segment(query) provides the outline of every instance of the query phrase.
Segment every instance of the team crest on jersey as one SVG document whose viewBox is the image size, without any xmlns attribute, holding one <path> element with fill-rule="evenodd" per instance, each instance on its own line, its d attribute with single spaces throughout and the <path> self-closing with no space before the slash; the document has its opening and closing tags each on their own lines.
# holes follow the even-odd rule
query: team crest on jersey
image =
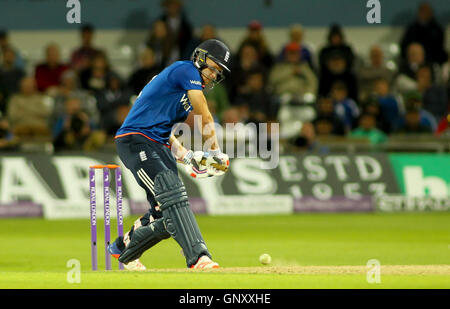
<svg viewBox="0 0 450 309">
<path fill-rule="evenodd" d="M 191 109 L 191 105 L 190 105 L 188 97 L 187 98 L 186 94 L 183 94 L 183 96 L 180 101 L 181 102 L 183 107 L 185 111 L 189 111 Z"/>
</svg>

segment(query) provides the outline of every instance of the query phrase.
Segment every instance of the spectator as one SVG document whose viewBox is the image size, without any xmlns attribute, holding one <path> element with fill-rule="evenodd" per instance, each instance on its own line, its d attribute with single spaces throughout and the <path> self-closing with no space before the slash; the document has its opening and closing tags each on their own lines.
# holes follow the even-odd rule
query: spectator
<svg viewBox="0 0 450 309">
<path fill-rule="evenodd" d="M 344 131 L 348 132 L 353 129 L 356 123 L 356 119 L 358 118 L 360 113 L 357 105 L 353 99 L 348 96 L 348 92 L 347 87 L 344 82 L 338 81 L 332 85 L 331 92 L 331 97 L 333 101 L 335 114 L 342 123 L 344 127 Z"/>
<path fill-rule="evenodd" d="M 235 105 L 239 106 L 243 117 L 249 122 L 256 123 L 256 124 L 275 119 L 276 112 L 272 107 L 269 93 L 265 90 L 265 84 L 264 75 L 262 70 L 255 69 L 250 71 L 244 84 L 236 100 Z"/>
<path fill-rule="evenodd" d="M 344 83 L 347 89 L 348 96 L 355 101 L 359 100 L 358 99 L 358 88 L 356 75 L 349 69 L 347 62 L 347 57 L 341 52 L 343 51 L 335 50 L 327 54 L 325 66 L 326 67 L 322 72 L 319 78 L 319 88 L 318 93 L 322 96 L 326 96 L 330 93 L 332 85 L 337 81 Z"/>
<path fill-rule="evenodd" d="M 169 64 L 180 59 L 181 56 L 187 47 L 193 36 L 192 26 L 190 22 L 186 16 L 183 11 L 183 2 L 180 0 L 163 0 L 161 3 L 164 9 L 164 14 L 159 18 L 166 23 L 168 27 L 169 34 L 174 40 L 173 57 L 168 64 Z"/>
<path fill-rule="evenodd" d="M 36 88 L 36 83 L 34 77 L 25 77 L 21 80 L 20 87 L 20 92 L 12 96 L 8 104 L 7 115 L 11 125 L 13 133 L 19 138 L 34 137 L 46 137 L 50 135 L 49 124 L 49 119 L 52 107 L 49 98 L 39 93 Z"/>
<path fill-rule="evenodd" d="M 149 48 L 145 48 L 140 55 L 140 59 L 139 68 L 133 72 L 128 81 L 128 85 L 135 95 L 138 95 L 149 81 L 163 69 L 155 63 L 155 59 L 153 50 Z"/>
<path fill-rule="evenodd" d="M 18 144 L 18 140 L 14 136 L 10 128 L 9 122 L 7 118 L 5 117 L 0 117 L 0 151 L 13 150 L 17 150 Z"/>
<path fill-rule="evenodd" d="M 99 52 L 93 58 L 91 67 L 81 71 L 79 76 L 80 80 L 81 87 L 86 90 L 93 92 L 94 94 L 98 91 L 101 91 L 106 88 L 107 81 L 113 72 L 110 68 L 109 62 L 105 53 L 103 52 Z"/>
<path fill-rule="evenodd" d="M 223 40 L 219 38 L 217 34 L 216 29 L 212 24 L 206 24 L 202 26 L 201 31 L 199 36 L 194 36 L 187 45 L 187 46 L 183 52 L 181 59 L 186 60 L 190 59 L 191 56 L 195 48 L 201 43 L 207 40 L 212 39 L 218 39 L 223 42 Z"/>
<path fill-rule="evenodd" d="M 9 36 L 7 31 L 5 30 L 1 30 L 0 33 L 0 58 L 5 56 L 3 56 L 3 55 L 6 50 L 12 50 L 14 53 L 15 57 L 14 66 L 20 69 L 24 70 L 25 66 L 25 62 L 21 55 L 19 51 L 12 46 L 9 41 Z"/>
<path fill-rule="evenodd" d="M 331 116 L 327 116 L 323 115 L 324 116 L 318 116 L 313 122 L 315 130 L 317 136 L 321 136 L 324 137 L 334 135 L 343 135 L 340 129 L 336 129 L 335 122 L 336 124 L 335 118 Z"/>
<path fill-rule="evenodd" d="M 277 58 L 278 61 L 282 62 L 285 58 L 286 49 L 290 44 L 295 43 L 301 46 L 299 51 L 300 55 L 300 61 L 308 63 L 309 67 L 314 70 L 312 55 L 310 51 L 303 43 L 304 34 L 304 30 L 302 26 L 298 24 L 293 24 L 290 28 L 289 34 L 290 40 L 287 44 L 284 45 Z"/>
<path fill-rule="evenodd" d="M 436 131 L 435 133 L 438 137 L 439 136 L 446 134 L 448 136 L 450 136 L 450 114 L 448 114 L 440 120 Z"/>
<path fill-rule="evenodd" d="M 396 133 L 407 134 L 417 134 L 432 133 L 433 131 L 430 126 L 423 124 L 421 117 L 420 108 L 416 106 L 411 106 L 406 109 L 404 124 Z"/>
<path fill-rule="evenodd" d="M 65 102 L 70 98 L 76 98 L 80 100 L 81 104 L 81 108 L 86 112 L 93 123 L 94 127 L 98 127 L 99 118 L 98 109 L 97 111 L 96 101 L 94 97 L 90 95 L 88 91 L 80 88 L 77 73 L 73 70 L 68 70 L 63 73 L 61 80 L 61 85 L 58 89 L 57 93 L 54 97 L 54 105 L 52 118 L 54 122 L 60 115 L 64 113 L 65 109 Z"/>
<path fill-rule="evenodd" d="M 36 66 L 35 71 L 35 78 L 37 83 L 37 87 L 39 91 L 43 92 L 47 92 L 50 94 L 56 91 L 56 89 L 60 84 L 61 79 L 61 75 L 69 68 L 67 65 L 61 63 L 60 58 L 60 51 L 58 45 L 51 43 L 46 48 L 46 57 L 45 62 L 40 64 Z"/>
<path fill-rule="evenodd" d="M 330 97 L 321 97 L 317 102 L 317 116 L 313 123 L 316 128 L 316 132 L 320 135 L 330 135 L 328 134 L 337 135 L 344 135 L 345 131 L 343 123 L 339 120 L 335 112 L 333 101 Z"/>
<path fill-rule="evenodd" d="M 311 93 L 315 95 L 317 92 L 317 87 L 318 83 L 317 78 L 312 70 L 306 62 L 301 62 L 301 52 L 300 54 L 301 47 L 298 43 L 292 43 L 285 47 L 285 57 L 283 62 L 275 64 L 270 73 L 269 83 L 275 95 L 281 95 L 286 93 L 298 96 L 301 96 L 307 93 Z"/>
<path fill-rule="evenodd" d="M 327 39 L 327 44 L 319 53 L 319 59 L 320 73 L 325 74 L 329 73 L 329 65 L 328 65 L 330 57 L 333 57 L 337 52 L 344 58 L 345 62 L 345 66 L 344 71 L 351 71 L 353 67 L 355 57 L 352 48 L 346 43 L 345 39 L 344 34 L 341 28 L 338 24 L 333 24 L 330 28 L 329 33 Z"/>
<path fill-rule="evenodd" d="M 249 23 L 247 27 L 248 31 L 246 36 L 239 46 L 237 54 L 239 59 L 242 52 L 242 48 L 249 43 L 254 45 L 258 54 L 258 61 L 269 71 L 274 62 L 274 58 L 269 49 L 269 45 L 268 45 L 264 35 L 262 24 L 258 21 L 254 20 Z"/>
<path fill-rule="evenodd" d="M 105 143 L 105 132 L 92 130 L 89 116 L 82 109 L 80 100 L 75 98 L 68 98 L 65 103 L 65 111 L 63 115 L 62 113 L 53 126 L 54 145 L 55 151 L 68 150 L 79 150 L 88 151 L 97 150 Z"/>
<path fill-rule="evenodd" d="M 436 119 L 440 119 L 447 114 L 448 108 L 448 101 L 447 92 L 445 88 L 433 82 L 432 74 L 432 70 L 430 66 L 424 65 L 419 68 L 417 72 L 417 89 L 421 94 L 423 98 L 423 108 L 432 114 Z"/>
<path fill-rule="evenodd" d="M 107 88 L 102 91 L 99 91 L 96 96 L 98 109 L 100 114 L 100 127 L 109 135 L 115 135 L 116 131 L 120 128 L 121 124 L 119 115 L 122 115 L 125 111 L 128 112 L 131 106 L 131 98 L 133 94 L 132 91 L 125 86 L 117 75 L 112 75 L 108 81 Z"/>
<path fill-rule="evenodd" d="M 381 78 L 385 80 L 390 84 L 392 82 L 393 72 L 385 66 L 383 51 L 378 45 L 373 45 L 370 50 L 370 63 L 366 65 L 359 69 L 358 75 L 359 81 L 359 100 L 364 101 L 368 98 L 371 93 L 375 81 Z"/>
<path fill-rule="evenodd" d="M 0 113 L 4 113 L 6 110 L 6 103 L 11 95 L 19 91 L 20 81 L 25 75 L 25 73 L 20 67 L 16 66 L 16 53 L 10 47 L 6 47 L 3 51 L 3 55 L 2 64 L 0 67 L 0 87 L 2 95 L 0 95 Z"/>
<path fill-rule="evenodd" d="M 422 45 L 425 49 L 426 62 L 442 64 L 447 60 L 447 55 L 444 46 L 444 32 L 443 28 L 436 20 L 431 5 L 427 2 L 422 2 L 419 6 L 416 20 L 408 26 L 401 40 L 400 46 L 402 58 L 406 60 L 408 56 L 408 47 L 414 42 Z"/>
<path fill-rule="evenodd" d="M 404 98 L 405 104 L 405 110 L 411 110 L 418 111 L 419 115 L 419 120 L 421 125 L 428 128 L 430 132 L 435 132 L 437 128 L 437 122 L 434 116 L 429 112 L 423 108 L 423 97 L 419 91 L 412 91 L 405 94 Z M 405 115 L 404 121 L 407 120 Z"/>
<path fill-rule="evenodd" d="M 394 82 L 394 86 L 396 90 L 399 94 L 403 95 L 408 92 L 417 90 L 417 72 L 421 66 L 426 65 L 430 65 L 425 60 L 425 52 L 423 46 L 417 43 L 413 43 L 408 46 L 407 51 L 407 60 L 402 62 Z M 433 79 L 440 75 L 437 71 L 433 65 L 432 67 L 432 73 Z"/>
<path fill-rule="evenodd" d="M 241 51 L 237 60 L 232 63 L 234 69 L 231 70 L 232 78 L 228 80 L 229 84 L 228 85 L 230 89 L 229 91 L 230 95 L 230 100 L 233 102 L 236 96 L 240 93 L 240 89 L 244 83 L 247 79 L 248 72 L 252 71 L 254 69 L 265 70 L 259 61 L 258 51 L 253 43 L 247 43 L 241 46 Z"/>
<path fill-rule="evenodd" d="M 81 42 L 81 46 L 72 52 L 71 59 L 70 63 L 72 68 L 78 72 L 80 72 L 90 67 L 93 59 L 100 51 L 98 48 L 93 47 L 93 39 L 95 34 L 95 30 L 93 26 L 88 24 L 82 26 L 80 30 Z"/>
<path fill-rule="evenodd" d="M 179 58 L 178 52 L 175 45 L 174 39 L 168 29 L 166 22 L 162 20 L 156 20 L 153 24 L 149 37 L 146 43 L 147 47 L 152 49 L 154 53 L 155 59 L 156 64 L 161 67 L 164 67 L 178 60 Z"/>
<path fill-rule="evenodd" d="M 350 133 L 350 137 L 355 138 L 367 138 L 371 144 L 379 144 L 385 142 L 387 138 L 386 134 L 384 133 L 376 127 L 377 120 L 374 114 L 370 113 L 363 113 L 359 119 L 359 126 Z"/>
<path fill-rule="evenodd" d="M 402 109 L 398 101 L 394 95 L 390 91 L 389 84 L 387 80 L 383 78 L 379 78 L 373 82 L 373 87 L 375 98 L 379 105 L 380 106 L 382 123 L 380 127 L 386 133 L 390 133 L 398 130 L 401 124 L 402 114 Z"/>
</svg>

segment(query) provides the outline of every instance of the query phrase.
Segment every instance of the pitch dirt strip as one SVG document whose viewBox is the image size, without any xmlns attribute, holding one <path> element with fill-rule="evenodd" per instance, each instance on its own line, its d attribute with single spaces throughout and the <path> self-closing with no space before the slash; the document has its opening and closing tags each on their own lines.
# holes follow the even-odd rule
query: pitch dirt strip
<svg viewBox="0 0 450 309">
<path fill-rule="evenodd" d="M 272 266 L 267 266 L 263 267 L 226 267 L 218 269 L 204 270 L 178 269 L 150 269 L 145 272 L 165 273 L 172 272 L 179 273 L 200 272 L 217 273 L 240 274 L 271 274 L 312 275 L 323 275 L 327 274 L 334 275 L 340 275 L 344 274 L 353 275 L 365 275 L 369 269 L 365 266 Z M 450 275 L 450 265 L 381 265 L 381 274 L 388 275 Z"/>
</svg>

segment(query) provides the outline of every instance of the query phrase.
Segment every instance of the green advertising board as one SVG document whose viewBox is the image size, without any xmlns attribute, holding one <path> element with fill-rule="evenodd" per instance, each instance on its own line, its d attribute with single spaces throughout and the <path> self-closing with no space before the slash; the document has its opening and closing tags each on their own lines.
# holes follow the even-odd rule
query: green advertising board
<svg viewBox="0 0 450 309">
<path fill-rule="evenodd" d="M 400 188 L 405 195 L 419 197 L 427 196 L 434 197 L 446 197 L 450 196 L 450 154 L 409 154 L 390 154 L 389 157 L 397 179 Z"/>
<path fill-rule="evenodd" d="M 405 154 L 389 154 L 389 160 L 394 171 L 401 195 L 389 194 L 375 197 L 375 206 L 377 210 L 385 212 L 402 211 L 450 211 L 450 154 L 425 154 L 411 153 Z"/>
</svg>

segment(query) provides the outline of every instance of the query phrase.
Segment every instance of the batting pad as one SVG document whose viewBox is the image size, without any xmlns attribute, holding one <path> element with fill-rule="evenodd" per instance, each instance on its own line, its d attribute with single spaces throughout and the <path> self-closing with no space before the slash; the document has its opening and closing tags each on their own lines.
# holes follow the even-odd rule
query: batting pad
<svg viewBox="0 0 450 309">
<path fill-rule="evenodd" d="M 155 199 L 159 202 L 167 232 L 173 237 L 182 248 L 186 258 L 186 262 L 188 267 L 195 264 L 200 256 L 205 255 L 211 257 L 201 234 L 195 218 L 190 208 L 185 186 L 174 172 L 170 170 L 166 170 L 157 174 L 154 181 Z"/>
<path fill-rule="evenodd" d="M 144 252 L 152 247 L 158 243 L 162 240 L 170 237 L 170 235 L 165 229 L 163 220 L 162 218 L 152 222 L 148 225 L 139 227 L 134 231 L 129 244 L 128 245 L 119 257 L 119 261 L 126 264 L 139 258 Z"/>
</svg>

